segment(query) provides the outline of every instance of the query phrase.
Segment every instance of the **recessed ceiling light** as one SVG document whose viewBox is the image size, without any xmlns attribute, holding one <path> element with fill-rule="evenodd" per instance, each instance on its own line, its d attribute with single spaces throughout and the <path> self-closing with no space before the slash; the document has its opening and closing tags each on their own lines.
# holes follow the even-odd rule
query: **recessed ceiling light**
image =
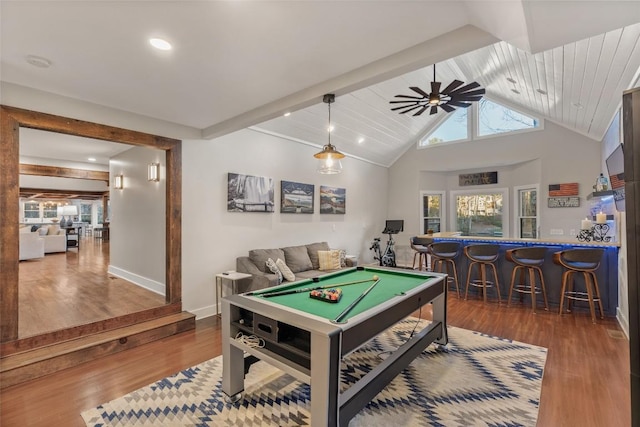
<svg viewBox="0 0 640 427">
<path fill-rule="evenodd" d="M 167 41 L 163 39 L 157 38 L 151 38 L 149 41 L 152 46 L 157 49 L 162 50 L 171 50 L 172 48 L 171 44 Z"/>
<path fill-rule="evenodd" d="M 515 89 L 511 89 L 512 92 L 516 94 L 520 94 L 520 90 L 519 92 L 518 90 L 514 88 Z"/>
<path fill-rule="evenodd" d="M 93 157 L 89 157 L 87 160 L 91 162 L 95 162 L 96 160 L 97 159 Z"/>
<path fill-rule="evenodd" d="M 333 124 L 332 126 L 331 124 L 328 128 L 328 132 L 333 132 L 334 128 Z"/>
<path fill-rule="evenodd" d="M 536 89 L 537 92 L 543 95 L 547 95 L 547 92 L 545 90 L 541 89 L 537 88 L 539 89 Z"/>
<path fill-rule="evenodd" d="M 580 109 L 584 108 L 583 107 L 583 105 L 577 102 L 572 102 L 572 104 L 575 108 Z"/>
<path fill-rule="evenodd" d="M 46 58 L 33 55 L 29 55 L 25 57 L 26 61 L 26 62 L 30 64 L 39 68 L 49 68 L 52 64 L 52 62 Z"/>
<path fill-rule="evenodd" d="M 507 80 L 507 81 L 514 84 L 517 83 L 516 80 L 512 79 L 514 78 L 509 77 L 505 79 Z"/>
<path fill-rule="evenodd" d="M 365 141 L 365 138 L 364 137 L 361 137 L 358 139 L 358 143 L 361 144 Z"/>
<path fill-rule="evenodd" d="M 292 114 L 289 112 L 285 112 L 284 115 L 284 117 L 288 117 Z"/>
</svg>

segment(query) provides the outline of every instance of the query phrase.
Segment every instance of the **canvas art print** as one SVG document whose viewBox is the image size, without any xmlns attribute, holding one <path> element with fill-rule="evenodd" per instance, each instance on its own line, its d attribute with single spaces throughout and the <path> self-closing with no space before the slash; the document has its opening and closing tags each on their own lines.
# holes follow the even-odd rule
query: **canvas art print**
<svg viewBox="0 0 640 427">
<path fill-rule="evenodd" d="M 246 175 L 234 173 L 228 173 L 228 211 L 237 212 L 274 212 L 274 183 L 272 178 Z"/>
<path fill-rule="evenodd" d="M 281 204 L 280 213 L 295 213 L 310 214 L 314 213 L 314 185 L 287 181 L 282 180 L 281 183 Z"/>
<path fill-rule="evenodd" d="M 325 186 L 320 186 L 320 213 L 325 214 L 345 214 L 346 210 L 345 208 L 346 198 L 346 189 L 342 188 L 337 188 Z"/>
</svg>

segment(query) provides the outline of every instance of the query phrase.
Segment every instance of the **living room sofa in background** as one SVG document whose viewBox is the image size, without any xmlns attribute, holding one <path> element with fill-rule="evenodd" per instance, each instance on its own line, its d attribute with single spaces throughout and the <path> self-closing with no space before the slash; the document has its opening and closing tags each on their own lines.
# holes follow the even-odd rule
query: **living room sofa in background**
<svg viewBox="0 0 640 427">
<path fill-rule="evenodd" d="M 27 229 L 26 231 L 21 231 L 19 234 L 19 261 L 25 260 L 41 258 L 45 257 L 44 246 L 44 240 L 38 234 Z"/>
<path fill-rule="evenodd" d="M 60 252 L 66 252 L 67 248 L 66 231 L 67 230 L 61 229 L 59 225 L 44 225 L 40 226 L 28 226 L 20 228 L 20 233 L 34 233 L 42 239 L 44 243 L 44 254 Z"/>
<path fill-rule="evenodd" d="M 331 250 L 327 242 L 319 242 L 310 244 L 279 248 L 250 250 L 248 256 L 238 257 L 236 261 L 236 271 L 251 274 L 251 278 L 239 282 L 238 291 L 245 292 L 263 289 L 279 284 L 279 275 L 271 271 L 267 265 L 267 260 L 272 259 L 275 263 L 279 258 L 295 276 L 295 280 L 307 279 L 315 277 L 348 267 L 354 266 L 354 261 L 346 257 L 344 251 Z M 336 252 L 340 253 L 339 263 L 332 268 L 328 269 L 326 264 L 321 266 L 321 262 L 318 251 L 324 251 L 323 261 L 329 256 L 333 259 Z"/>
</svg>

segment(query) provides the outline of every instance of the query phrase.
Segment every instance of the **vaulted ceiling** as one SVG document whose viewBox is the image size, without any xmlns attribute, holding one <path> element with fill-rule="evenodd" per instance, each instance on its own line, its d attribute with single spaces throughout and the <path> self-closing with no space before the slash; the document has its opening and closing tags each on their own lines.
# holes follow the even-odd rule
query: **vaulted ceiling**
<svg viewBox="0 0 640 427">
<path fill-rule="evenodd" d="M 622 91 L 637 84 L 640 59 L 640 8 L 637 1 L 369 1 L 155 1 L 133 2 L 89 1 L 4 1 L 0 3 L 1 37 L 0 102 L 21 107 L 20 93 L 31 90 L 48 92 L 176 124 L 174 138 L 195 129 L 202 138 L 212 138 L 247 127 L 319 146 L 326 143 L 327 110 L 321 96 L 327 92 L 338 95 L 332 107 L 333 141 L 345 153 L 387 166 L 433 126 L 439 115 L 401 115 L 390 111 L 390 100 L 411 86 L 430 87 L 432 64 L 437 63 L 437 79 L 445 84 L 454 79 L 480 82 L 489 98 L 551 120 L 599 141 L 620 102 Z M 147 41 L 153 36 L 168 39 L 175 47 L 169 52 L 153 51 Z M 41 110 L 56 112 L 56 106 L 44 103 Z"/>
</svg>

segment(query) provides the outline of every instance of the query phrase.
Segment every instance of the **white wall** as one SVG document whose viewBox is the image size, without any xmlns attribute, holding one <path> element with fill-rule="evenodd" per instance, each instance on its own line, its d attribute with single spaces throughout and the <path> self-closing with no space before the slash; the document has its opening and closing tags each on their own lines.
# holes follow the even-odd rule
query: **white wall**
<svg viewBox="0 0 640 427">
<path fill-rule="evenodd" d="M 110 189 L 110 264 L 108 268 L 109 273 L 126 279 L 163 295 L 165 294 L 165 264 L 166 209 L 165 198 L 166 188 L 164 174 L 166 164 L 164 151 L 145 147 L 134 147 L 112 158 L 110 162 L 110 177 L 120 174 L 124 175 L 124 189 Z M 147 164 L 160 162 L 161 178 L 160 182 L 148 182 L 147 177 Z"/>
<path fill-rule="evenodd" d="M 565 235 L 553 237 L 570 237 L 570 230 L 579 230 L 581 218 L 585 217 L 588 211 L 586 197 L 600 172 L 601 146 L 595 141 L 547 121 L 543 130 L 503 136 L 422 149 L 412 148 L 393 164 L 389 172 L 389 216 L 405 218 L 405 232 L 397 238 L 402 239 L 420 233 L 420 191 L 478 190 L 488 188 L 512 188 L 519 185 L 540 184 L 539 204 L 540 208 L 540 238 L 549 238 L 551 229 L 562 229 Z M 548 184 L 579 182 L 581 206 L 577 208 L 547 208 Z M 490 185 L 458 187 L 458 173 L 498 171 L 498 184 Z M 511 211 L 511 219 L 516 214 Z"/>
<path fill-rule="evenodd" d="M 344 172 L 338 175 L 321 175 L 316 172 L 315 148 L 250 130 L 243 130 L 211 141 L 189 140 L 183 142 L 183 307 L 201 317 L 214 313 L 215 288 L 215 274 L 236 268 L 235 257 L 247 255 L 250 249 L 281 247 L 323 241 L 328 241 L 331 247 L 347 249 L 347 253 L 359 256 L 360 262 L 373 260 L 368 247 L 373 237 L 379 236 L 387 216 L 387 169 L 350 158 L 343 159 Z M 227 211 L 227 176 L 229 172 L 274 178 L 276 208 L 274 213 L 244 213 Z M 281 179 L 315 185 L 315 214 L 279 214 Z M 346 215 L 319 214 L 319 185 L 346 188 Z"/>
</svg>

